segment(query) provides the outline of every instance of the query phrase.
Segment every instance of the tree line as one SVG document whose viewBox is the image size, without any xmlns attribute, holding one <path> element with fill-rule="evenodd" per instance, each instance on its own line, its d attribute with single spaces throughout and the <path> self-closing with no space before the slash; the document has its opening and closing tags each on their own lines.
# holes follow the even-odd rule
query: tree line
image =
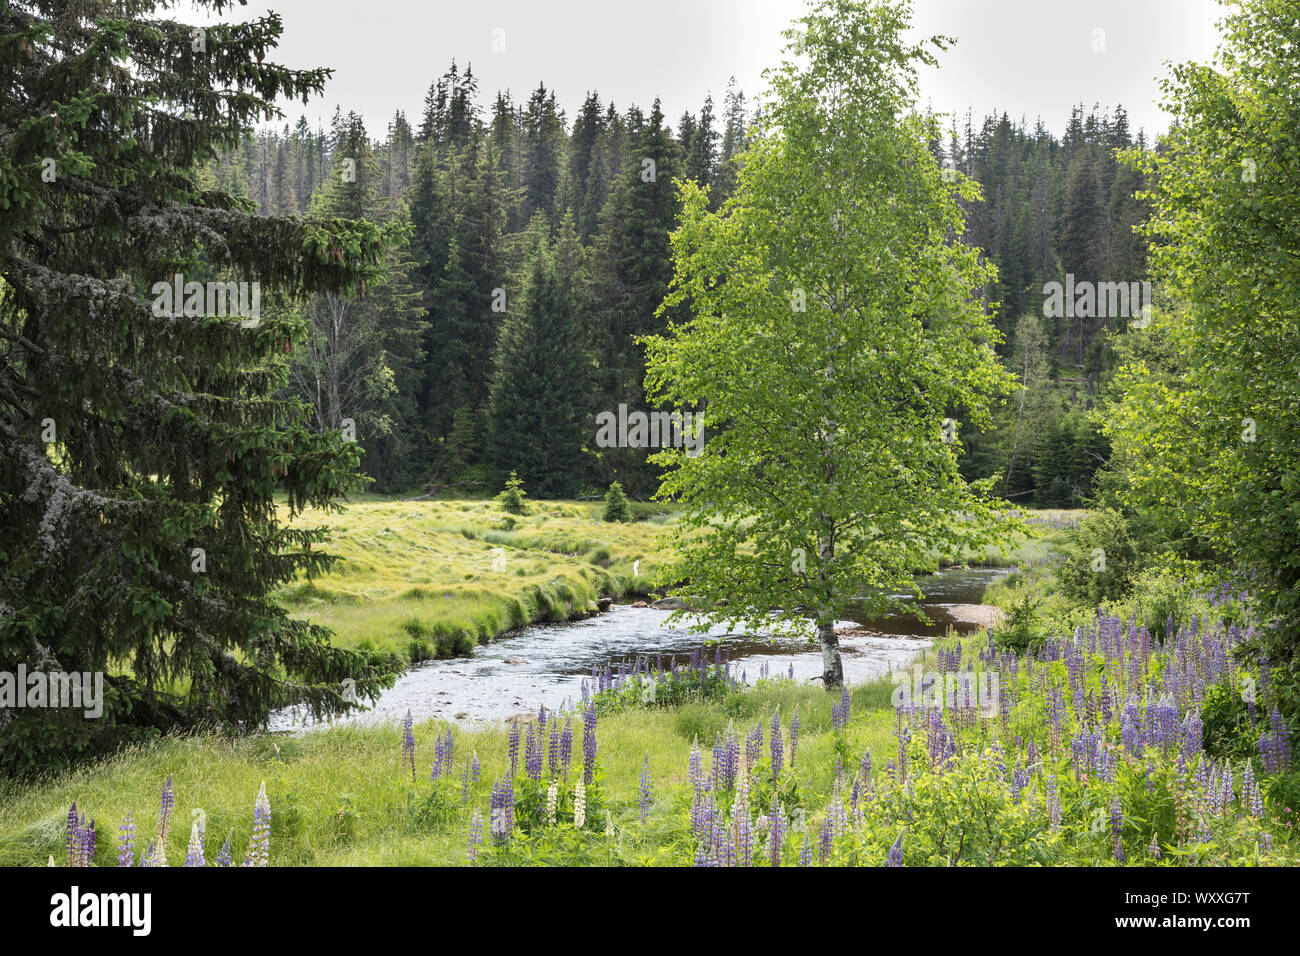
<svg viewBox="0 0 1300 956">
<path fill-rule="evenodd" d="M 571 121 L 543 83 L 521 102 L 499 91 L 485 110 L 473 69 L 454 64 L 431 84 L 417 124 L 399 110 L 377 138 L 357 115 L 336 109 L 328 130 L 299 121 L 250 134 L 203 171 L 211 185 L 253 202 L 261 215 L 357 217 L 400 225 L 406 240 L 390 254 L 389 282 L 353 299 L 315 297 L 299 307 L 309 317 L 309 340 L 292 344 L 293 389 L 315 409 L 313 422 L 324 431 L 352 422 L 375 490 L 390 492 L 499 486 L 514 471 L 534 495 L 561 497 L 597 493 L 616 479 L 637 498 L 654 493 L 660 472 L 646 460 L 653 449 L 600 447 L 594 440 L 596 415 L 626 407 L 646 410 L 642 338 L 689 317 L 676 310 L 658 311 L 672 276 L 669 236 L 682 209 L 674 178 L 706 187 L 715 211 L 734 192 L 742 150 L 758 113 L 732 82 L 718 107 L 710 97 L 672 124 L 656 99 L 648 113 L 635 105 L 621 109 L 591 91 Z M 1043 286 L 1072 276 L 1077 283 L 1134 282 L 1146 273 L 1146 244 L 1133 227 L 1145 218 L 1142 173 L 1116 159 L 1119 150 L 1147 150 L 1144 134 L 1133 135 L 1124 109 L 1073 108 L 1063 137 L 1005 114 L 955 117 L 927 145 L 939 161 L 981 185 L 982 198 L 962 201 L 967 241 L 997 266 L 997 279 L 982 290 L 1001 338 L 997 351 L 1022 386 L 982 430 L 961 426 L 962 473 L 970 479 L 1001 475 L 1000 494 L 1048 507 L 1079 504 L 1091 494 L 1094 474 L 1106 455 L 1106 441 L 1085 413 L 1115 361 L 1108 343 L 1123 317 L 1045 316 Z"/>
</svg>

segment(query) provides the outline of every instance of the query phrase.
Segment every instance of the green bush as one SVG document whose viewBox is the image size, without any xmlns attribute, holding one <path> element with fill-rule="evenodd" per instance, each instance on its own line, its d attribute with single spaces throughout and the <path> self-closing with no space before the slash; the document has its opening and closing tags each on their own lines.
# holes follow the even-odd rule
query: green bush
<svg viewBox="0 0 1300 956">
<path fill-rule="evenodd" d="M 1134 576 L 1138 569 L 1137 549 L 1124 517 L 1114 510 L 1104 509 L 1091 512 L 1074 528 L 1067 531 L 1067 542 L 1057 576 L 1060 591 L 1073 602 L 1095 608 L 1104 602 L 1118 600 L 1130 593 Z"/>
</svg>

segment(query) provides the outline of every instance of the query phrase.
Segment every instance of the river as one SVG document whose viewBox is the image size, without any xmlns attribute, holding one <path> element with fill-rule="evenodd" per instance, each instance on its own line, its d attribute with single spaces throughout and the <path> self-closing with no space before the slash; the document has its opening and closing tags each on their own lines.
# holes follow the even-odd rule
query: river
<svg viewBox="0 0 1300 956">
<path fill-rule="evenodd" d="M 463 723 L 499 721 L 520 712 L 559 708 L 580 698 L 583 678 L 590 679 L 593 668 L 602 669 L 644 657 L 684 662 L 694 650 L 722 635 L 734 674 L 753 684 L 765 664 L 771 677 L 779 674 L 806 681 L 822 674 L 820 648 L 805 639 L 729 633 L 722 625 L 711 629 L 708 636 L 688 631 L 685 625 L 667 626 L 670 611 L 616 604 L 609 612 L 569 623 L 527 626 L 474 650 L 469 656 L 428 662 L 413 666 L 369 709 L 341 719 L 346 723 L 400 722 L 409 709 L 416 721 L 437 718 Z M 953 619 L 953 606 L 979 604 L 986 586 L 1006 569 L 971 568 L 942 571 L 917 580 L 926 594 L 920 605 L 933 622 L 928 626 L 905 612 L 881 618 L 853 616 L 839 625 L 845 679 L 849 684 L 874 679 L 905 665 L 951 626 L 965 634 L 977 626 Z M 312 727 L 310 720 L 290 709 L 273 716 L 271 730 L 300 731 Z"/>
</svg>

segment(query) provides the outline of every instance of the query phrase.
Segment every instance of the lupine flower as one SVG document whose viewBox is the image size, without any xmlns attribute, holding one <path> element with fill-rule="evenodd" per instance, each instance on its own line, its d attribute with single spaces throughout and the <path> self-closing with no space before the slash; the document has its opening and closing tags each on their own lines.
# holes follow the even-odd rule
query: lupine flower
<svg viewBox="0 0 1300 956">
<path fill-rule="evenodd" d="M 790 738 L 789 753 L 790 763 L 793 768 L 795 762 L 799 736 L 800 723 L 799 719 L 798 706 L 796 705 L 792 717 L 790 729 Z"/>
<path fill-rule="evenodd" d="M 772 716 L 770 742 L 770 746 L 772 769 L 772 775 L 774 780 L 779 777 L 783 763 L 783 748 L 781 728 L 778 711 L 774 711 Z"/>
<path fill-rule="evenodd" d="M 160 865 L 157 861 L 157 855 L 154 840 L 150 840 L 147 846 L 144 854 L 141 858 L 140 867 L 154 867 Z"/>
<path fill-rule="evenodd" d="M 490 800 L 490 831 L 493 837 L 499 841 L 504 841 L 510 838 L 513 830 L 513 818 L 514 806 L 513 783 L 511 777 L 504 780 L 499 780 L 494 784 Z"/>
<path fill-rule="evenodd" d="M 1285 771 L 1290 765 L 1291 759 L 1290 734 L 1275 704 L 1270 714 L 1270 730 L 1259 738 L 1258 749 L 1265 772 L 1278 773 Z"/>
<path fill-rule="evenodd" d="M 611 813 L 607 808 L 605 811 L 605 819 L 606 823 L 605 830 L 605 834 L 606 838 L 613 838 L 615 835 L 615 828 L 612 821 Z"/>
<path fill-rule="evenodd" d="M 774 796 L 772 811 L 770 815 L 770 828 L 768 836 L 768 852 L 770 865 L 778 868 L 781 864 L 782 847 L 786 830 L 786 823 L 781 806 Z"/>
<path fill-rule="evenodd" d="M 1157 860 L 1161 859 L 1161 851 L 1156 833 L 1153 832 L 1152 838 L 1148 846 L 1148 852 L 1151 857 Z"/>
<path fill-rule="evenodd" d="M 832 726 L 835 731 L 841 730 L 848 724 L 850 716 L 850 708 L 851 700 L 848 688 L 846 685 L 843 689 L 840 701 L 832 706 Z"/>
<path fill-rule="evenodd" d="M 188 867 L 205 867 L 204 844 L 204 828 L 197 819 L 192 826 L 191 834 L 187 850 L 187 854 L 183 866 Z"/>
<path fill-rule="evenodd" d="M 571 761 L 573 733 L 572 719 L 566 717 L 565 725 L 560 737 L 560 773 L 567 778 Z"/>
<path fill-rule="evenodd" d="M 520 737 L 519 721 L 513 721 L 509 735 L 508 752 L 510 768 L 509 775 L 512 779 L 516 776 L 518 764 Z"/>
<path fill-rule="evenodd" d="M 545 812 L 548 825 L 555 826 L 556 822 L 556 814 L 558 798 L 558 781 L 552 780 L 549 785 L 547 791 Z"/>
<path fill-rule="evenodd" d="M 271 810 L 265 789 L 265 784 L 263 780 L 255 803 L 253 832 L 243 865 L 248 866 L 266 866 L 269 861 L 269 843 L 271 823 Z"/>
<path fill-rule="evenodd" d="M 1247 760 L 1243 773 L 1242 799 L 1250 816 L 1259 817 L 1263 815 L 1263 805 L 1261 793 L 1255 778 L 1251 762 Z"/>
<path fill-rule="evenodd" d="M 584 733 L 583 744 L 584 766 L 584 783 L 590 785 L 594 778 L 595 763 L 597 755 L 597 739 L 596 735 L 597 721 L 595 706 L 591 703 L 584 712 Z"/>
<path fill-rule="evenodd" d="M 901 844 L 904 832 L 900 831 L 899 835 L 890 849 L 887 862 L 887 867 L 900 867 L 904 864 L 901 850 Z"/>
<path fill-rule="evenodd" d="M 1062 808 L 1056 775 L 1048 775 L 1045 782 L 1046 790 L 1046 803 L 1053 834 L 1060 831 Z"/>
<path fill-rule="evenodd" d="M 1123 814 L 1119 798 L 1117 796 L 1112 799 L 1111 812 L 1111 824 L 1112 850 L 1114 859 L 1119 862 L 1123 862 L 1125 858 L 1122 837 Z"/>
<path fill-rule="evenodd" d="M 747 735 L 746 752 L 746 766 L 751 769 L 756 765 L 761 755 L 763 739 L 763 732 L 761 722 L 757 722 Z"/>
<path fill-rule="evenodd" d="M 83 816 L 81 824 L 78 829 L 75 865 L 79 867 L 88 867 L 92 865 L 96 846 L 96 828 L 94 820 L 86 822 Z"/>
<path fill-rule="evenodd" d="M 132 813 L 128 811 L 119 830 L 120 834 L 119 838 L 118 867 L 129 867 L 134 865 L 135 843 L 135 833 L 136 829 Z"/>
<path fill-rule="evenodd" d="M 575 785 L 574 812 L 574 823 L 575 829 L 582 830 L 585 824 L 586 794 L 585 787 L 583 782 L 580 778 Z"/>
<path fill-rule="evenodd" d="M 651 799 L 651 788 L 648 764 L 648 751 L 644 759 L 641 773 L 639 789 L 639 804 L 641 821 L 644 825 L 648 820 L 649 810 Z"/>
<path fill-rule="evenodd" d="M 468 859 L 472 863 L 476 861 L 483 836 L 483 818 L 480 810 L 476 808 L 471 822 L 468 839 L 467 850 Z"/>
<path fill-rule="evenodd" d="M 66 862 L 69 867 L 75 866 L 80 844 L 80 820 L 74 800 L 66 817 L 65 830 L 65 846 Z"/>
<path fill-rule="evenodd" d="M 403 723 L 402 748 L 403 766 L 409 765 L 411 772 L 412 782 L 416 780 L 415 757 L 415 742 L 413 734 L 413 718 L 409 708 Z"/>
<path fill-rule="evenodd" d="M 733 828 L 736 834 L 736 852 L 739 864 L 747 867 L 752 865 L 753 859 L 753 831 L 751 822 L 747 811 L 737 817 L 733 806 Z"/>
<path fill-rule="evenodd" d="M 559 774 L 560 764 L 560 731 L 558 719 L 551 719 L 548 731 L 548 749 L 547 758 L 549 774 L 554 775 Z"/>
</svg>

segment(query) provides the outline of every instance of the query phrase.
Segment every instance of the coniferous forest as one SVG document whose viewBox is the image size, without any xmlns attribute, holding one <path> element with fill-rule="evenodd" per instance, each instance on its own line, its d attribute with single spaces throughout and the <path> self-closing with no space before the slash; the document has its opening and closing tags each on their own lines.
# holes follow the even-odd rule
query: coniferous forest
<svg viewBox="0 0 1300 956">
<path fill-rule="evenodd" d="M 329 129 L 311 129 L 304 117 L 279 129 L 264 127 L 203 170 L 207 184 L 254 202 L 262 216 L 333 215 L 400 224 L 407 239 L 390 253 L 395 277 L 378 297 L 310 302 L 312 337 L 292 357 L 294 392 L 313 406 L 317 427 L 336 430 L 344 417 L 354 419 L 374 489 L 388 492 L 453 487 L 498 489 L 513 471 L 540 497 L 592 496 L 616 479 L 635 497 L 646 498 L 657 488 L 659 472 L 643 450 L 596 448 L 594 418 L 601 410 L 645 407 L 640 336 L 664 331 L 672 317 L 655 313 L 671 281 L 669 235 L 681 210 L 673 179 L 683 177 L 707 188 L 715 210 L 729 197 L 756 107 L 734 83 L 691 113 L 666 118 L 658 104 L 619 106 L 589 92 L 577 116 L 567 117 L 543 81 L 524 99 L 480 89 L 471 64 L 452 65 L 430 84 L 420 118 L 397 112 L 384 131 L 367 131 L 359 116 L 336 109 Z M 1044 317 L 1043 286 L 1054 281 L 1133 283 L 1146 275 L 1146 241 L 1133 228 L 1147 217 L 1142 174 L 1117 159 L 1118 151 L 1150 147 L 1119 105 L 1072 109 L 1063 138 L 1005 114 L 956 119 L 928 145 L 938 161 L 979 183 L 983 199 L 964 203 L 967 243 L 997 265 L 998 278 L 983 290 L 1000 333 L 999 353 L 1025 385 L 1024 398 L 999 410 L 991 427 L 964 436 L 962 471 L 969 479 L 1000 475 L 999 492 L 1012 500 L 1042 507 L 1075 507 L 1092 495 L 1093 475 L 1106 459 L 1106 441 L 1086 414 L 1117 361 L 1107 337 L 1123 328 L 1123 318 Z M 332 338 L 332 317 L 345 311 L 354 330 Z M 343 182 L 341 161 L 355 160 L 356 183 Z M 654 182 L 642 181 L 645 157 L 656 161 Z"/>
</svg>

